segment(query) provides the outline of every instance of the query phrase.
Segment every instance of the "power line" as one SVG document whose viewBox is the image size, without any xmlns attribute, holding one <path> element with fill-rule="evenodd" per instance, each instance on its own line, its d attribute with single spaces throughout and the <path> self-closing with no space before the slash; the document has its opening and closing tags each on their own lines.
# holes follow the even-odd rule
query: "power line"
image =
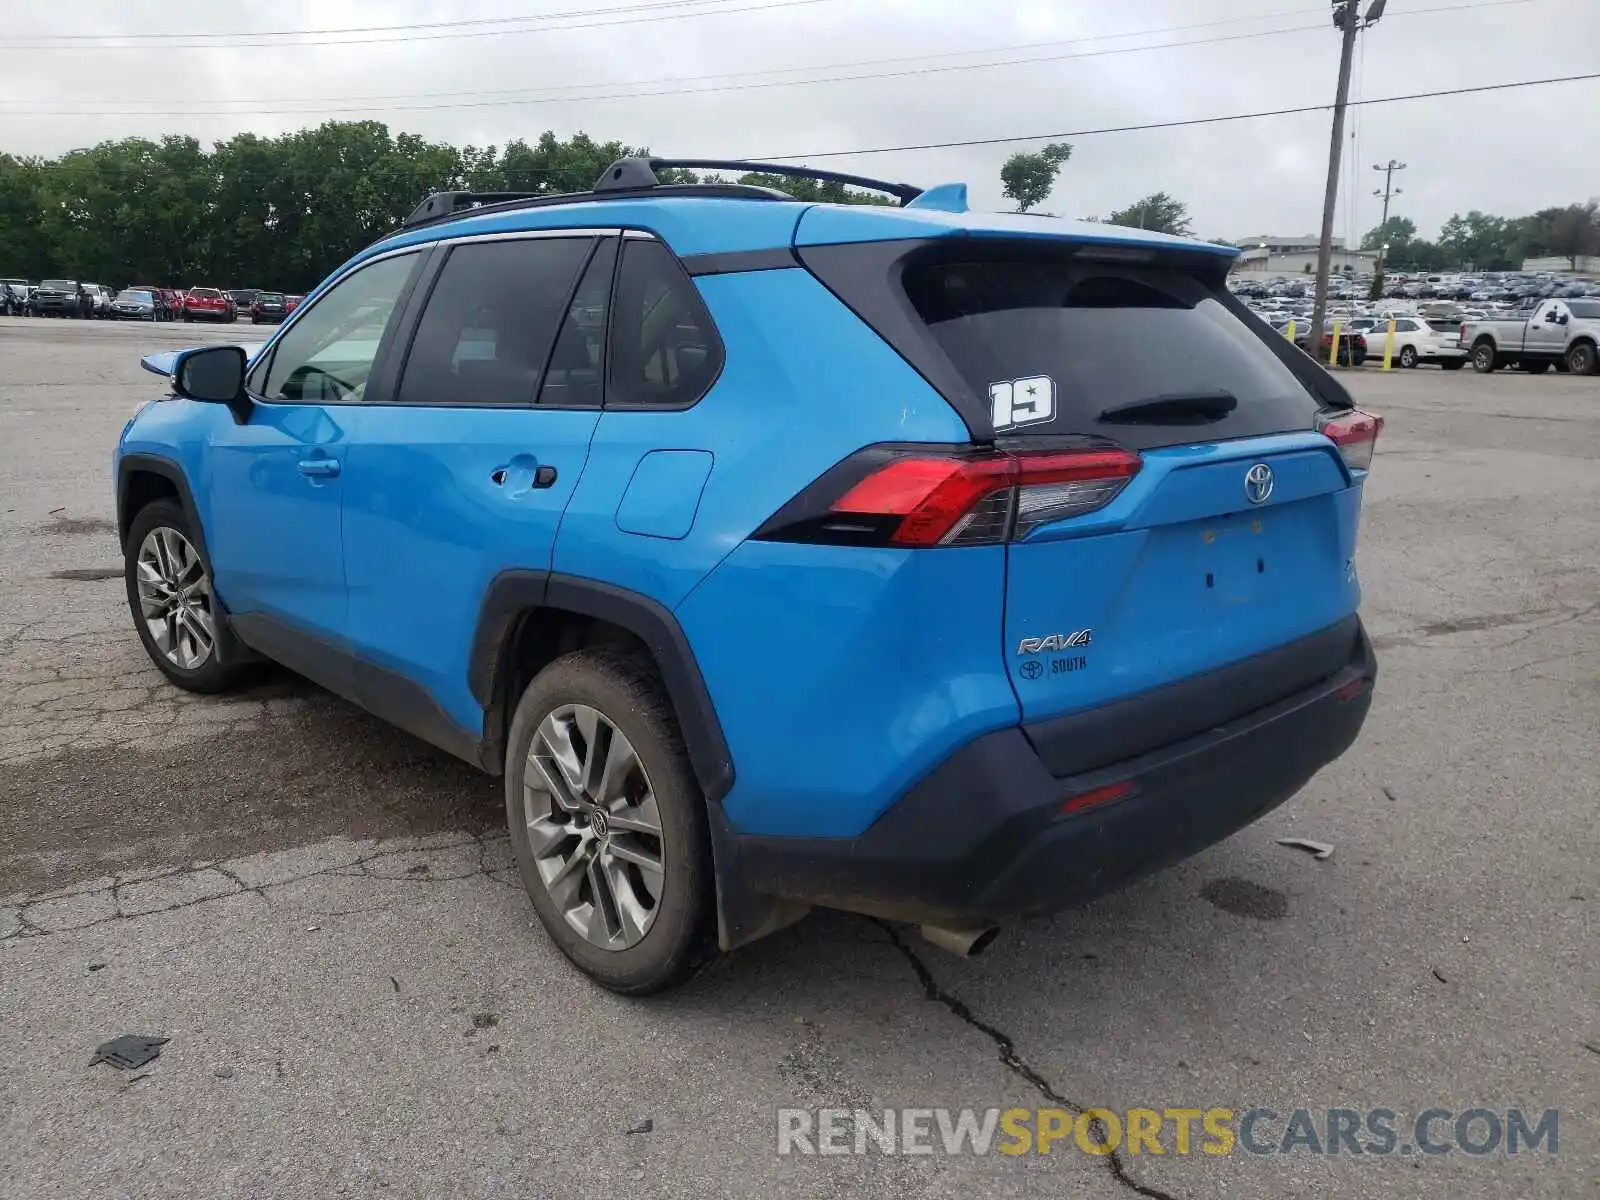
<svg viewBox="0 0 1600 1200">
<path fill-rule="evenodd" d="M 1332 103 L 1142 124 L 1025 135 L 883 147 L 825 151 L 806 154 L 761 154 L 738 156 L 751 161 L 783 162 L 1024 143 L 1208 125 L 1328 111 Z M 1600 79 L 1600 72 L 1415 93 L 1350 101 L 1350 106 L 1369 106 L 1501 91 Z M 427 178 L 438 174 L 423 164 L 386 164 L 376 168 L 351 167 L 358 174 L 385 177 Z M 565 170 L 553 168 L 508 168 L 496 163 L 496 169 L 505 171 L 508 180 L 566 174 Z M 228 176 L 235 180 L 279 178 L 277 173 L 242 171 Z"/>
<path fill-rule="evenodd" d="M 988 62 L 932 66 L 893 71 L 693 87 L 578 95 L 553 94 L 504 99 L 412 104 L 382 104 L 384 112 L 427 111 L 580 103 L 687 95 L 713 95 L 722 93 L 905 78 L 1002 67 L 1086 59 L 1215 44 L 1323 30 L 1319 24 L 1154 44 L 999 60 Z M 7 116 L 47 116 L 193 118 L 200 119 L 263 115 L 317 116 L 373 112 L 372 104 L 349 107 L 275 108 L 258 107 L 244 110 L 173 110 L 169 111 L 99 110 L 4 110 Z M 525 94 L 528 89 L 512 89 Z"/>
<path fill-rule="evenodd" d="M 1072 38 L 1021 43 L 992 47 L 793 67 L 784 67 L 627 81 L 602 81 L 551 88 L 474 89 L 465 91 L 309 98 L 298 97 L 299 102 L 334 104 L 396 100 L 448 99 L 477 96 L 519 95 L 536 91 L 558 94 L 574 90 L 707 82 L 816 71 L 848 70 L 860 67 L 886 66 L 989 54 L 1009 53 L 1190 31 L 1252 21 L 1321 14 L 1321 10 L 1304 8 L 1242 18 L 1233 18 Z M 229 104 L 256 105 L 273 103 L 267 98 L 227 100 Z M 1494 0 L 1495 3 L 1525 3 L 1533 0 Z"/>
<path fill-rule="evenodd" d="M 518 34 L 559 32 L 689 19 L 693 18 L 790 9 L 831 2 L 835 0 L 770 0 L 770 2 L 733 7 L 622 17 L 616 20 L 510 29 L 478 30 L 449 30 L 396 37 L 324 38 L 307 37 L 291 41 L 245 41 L 173 42 L 162 45 L 163 50 L 186 49 L 278 48 L 293 49 L 315 46 L 349 46 L 512 36 Z M 110 42 L 91 44 L 65 44 L 35 41 L 0 44 L 0 51 L 29 50 L 41 51 L 150 50 L 148 45 L 136 42 Z M 721 0 L 701 0 L 702 3 L 715 3 Z M 253 35 L 234 35 L 245 39 Z M 539 19 L 527 16 L 524 21 Z"/>
<path fill-rule="evenodd" d="M 1208 117 L 1019 136 L 1012 136 L 797 154 L 766 154 L 747 156 L 753 160 L 778 162 L 1011 144 L 1199 126 L 1328 111 L 1334 107 L 1331 103 Z M 1424 92 L 1351 101 L 1351 105 L 1369 106 L 1600 79 L 1599 72 Z"/>
<path fill-rule="evenodd" d="M 133 32 L 110 34 L 47 34 L 33 35 L 47 41 L 69 43 L 117 41 L 156 41 L 185 39 L 284 38 L 478 27 L 571 19 L 645 11 L 694 7 L 726 2 L 726 0 L 653 0 L 649 2 L 601 8 L 455 20 L 352 27 L 269 30 Z M 0 37 L 0 45 L 8 45 L 16 39 Z"/>
<path fill-rule="evenodd" d="M 215 33 L 193 32 L 60 35 L 35 35 L 32 40 L 0 39 L 0 50 L 72 51 L 95 50 L 144 50 L 152 38 L 163 41 L 162 49 L 287 48 L 328 45 L 350 46 L 506 36 L 567 31 L 792 8 L 830 2 L 834 0 L 781 0 L 738 7 L 659 13 L 654 10 L 724 3 L 729 0 L 659 0 L 655 2 L 550 14 L 345 28 Z M 1289 16 L 1326 15 L 1322 8 L 1302 8 L 1285 12 L 1246 16 L 1167 28 L 1169 32 Z M 1392 14 L 1399 17 L 1544 2 L 1540 0 L 1488 0 L 1475 4 L 1456 4 Z M 505 26 L 619 14 L 620 19 L 577 24 L 509 28 Z M 350 38 L 348 34 L 376 32 L 406 35 L 410 31 L 424 31 L 405 36 Z M 1136 34 L 1110 34 L 1106 39 Z M 487 25 L 499 26 L 493 29 L 476 28 Z"/>
<path fill-rule="evenodd" d="M 608 85 L 603 83 L 571 85 L 564 89 L 507 89 L 462 93 L 435 93 L 440 97 L 466 95 L 508 98 L 449 101 L 441 103 L 384 103 L 393 100 L 424 100 L 429 95 L 349 97 L 348 101 L 369 101 L 360 105 L 323 107 L 263 107 L 257 102 L 240 100 L 227 103 L 255 106 L 244 109 L 178 110 L 0 109 L 6 115 L 22 117 L 105 117 L 215 119 L 254 115 L 325 116 L 371 112 L 373 103 L 381 104 L 385 112 L 428 111 L 580 103 L 733 92 L 892 79 L 1093 58 L 1235 42 L 1324 30 L 1321 23 L 1138 46 L 1127 46 L 972 63 L 960 63 L 882 72 L 720 84 L 707 87 L 669 87 L 651 91 L 630 91 L 579 95 L 567 94 L 573 89 L 611 86 L 650 87 L 657 83 L 693 83 L 774 73 L 768 70 Z M 1230 20 L 1007 47 L 802 68 L 775 69 L 791 71 L 843 69 L 967 55 L 1001 53 L 1015 49 L 1067 45 L 1237 23 L 1246 17 Z M 1491 0 L 1487 3 L 1450 5 L 1411 13 L 1419 15 L 1537 2 L 1533 0 Z"/>
</svg>

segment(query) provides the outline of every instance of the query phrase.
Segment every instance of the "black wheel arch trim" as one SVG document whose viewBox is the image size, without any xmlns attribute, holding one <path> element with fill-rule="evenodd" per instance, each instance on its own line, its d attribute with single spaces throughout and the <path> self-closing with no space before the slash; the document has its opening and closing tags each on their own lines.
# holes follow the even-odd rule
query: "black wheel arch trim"
<svg viewBox="0 0 1600 1200">
<path fill-rule="evenodd" d="M 525 570 L 505 570 L 490 583 L 481 607 L 468 668 L 468 686 L 486 713 L 486 731 L 517 702 L 507 694 L 511 665 L 509 659 L 514 634 L 522 621 L 545 609 L 593 617 L 626 629 L 640 639 L 652 654 L 673 707 L 696 778 L 709 802 L 719 802 L 732 787 L 736 772 L 720 721 L 690 644 L 673 614 L 657 601 L 633 591 L 578 577 Z"/>
<path fill-rule="evenodd" d="M 116 514 L 119 545 L 124 545 L 136 513 L 130 510 L 129 501 L 132 479 L 139 473 L 152 474 L 163 478 L 173 485 L 200 552 L 208 565 L 210 560 L 204 527 L 195 504 L 191 487 L 181 466 L 172 459 L 146 453 L 128 453 L 119 461 L 116 496 Z"/>
</svg>

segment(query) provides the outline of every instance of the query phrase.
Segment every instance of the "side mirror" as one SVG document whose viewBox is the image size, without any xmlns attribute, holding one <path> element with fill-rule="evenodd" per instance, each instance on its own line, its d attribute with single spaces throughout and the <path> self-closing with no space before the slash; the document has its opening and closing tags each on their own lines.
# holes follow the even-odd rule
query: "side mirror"
<svg viewBox="0 0 1600 1200">
<path fill-rule="evenodd" d="M 1558 323 L 1564 326 L 1569 324 L 1570 318 L 1568 314 L 1563 313 L 1558 318 Z"/>
<path fill-rule="evenodd" d="M 173 366 L 172 377 L 174 391 L 179 396 L 202 402 L 226 404 L 240 423 L 247 419 L 252 408 L 243 388 L 247 358 L 246 352 L 239 346 L 212 346 L 190 350 L 180 354 Z"/>
</svg>

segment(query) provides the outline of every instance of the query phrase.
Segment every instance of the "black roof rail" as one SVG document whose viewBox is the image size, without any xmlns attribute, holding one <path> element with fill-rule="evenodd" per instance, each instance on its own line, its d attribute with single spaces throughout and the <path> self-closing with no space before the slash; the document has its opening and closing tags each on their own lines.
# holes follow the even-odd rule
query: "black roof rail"
<svg viewBox="0 0 1600 1200">
<path fill-rule="evenodd" d="M 539 207 L 584 202 L 632 193 L 774 200 L 793 200 L 791 196 L 769 188 L 735 183 L 693 184 L 661 183 L 656 172 L 669 169 L 700 169 L 737 171 L 742 174 L 759 173 L 828 182 L 881 192 L 895 197 L 903 206 L 924 193 L 913 185 L 794 165 L 738 160 L 628 157 L 617 161 L 605 171 L 590 192 L 561 193 L 452 190 L 430 193 L 401 223 L 402 230 L 450 219 L 470 210 Z"/>
<path fill-rule="evenodd" d="M 742 160 L 645 158 L 633 157 L 619 160 L 606 170 L 594 187 L 595 193 L 644 190 L 659 186 L 657 172 L 667 169 L 697 169 L 737 171 L 743 174 L 760 173 L 829 182 L 881 192 L 895 197 L 903 206 L 921 195 L 923 190 L 913 185 L 795 165 Z"/>
<path fill-rule="evenodd" d="M 541 194 L 529 192 L 480 192 L 456 190 L 431 193 L 403 220 L 402 229 L 454 215 L 465 209 L 487 204 L 532 199 Z"/>
</svg>

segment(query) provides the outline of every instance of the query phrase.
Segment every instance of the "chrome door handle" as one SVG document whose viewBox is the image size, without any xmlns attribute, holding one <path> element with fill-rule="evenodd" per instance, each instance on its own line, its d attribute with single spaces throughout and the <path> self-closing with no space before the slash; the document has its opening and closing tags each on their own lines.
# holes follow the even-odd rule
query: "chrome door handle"
<svg viewBox="0 0 1600 1200">
<path fill-rule="evenodd" d="M 313 459 L 301 460 L 297 463 L 297 470 L 304 476 L 310 478 L 329 478 L 339 476 L 341 469 L 339 461 L 331 458 L 317 458 Z"/>
</svg>

